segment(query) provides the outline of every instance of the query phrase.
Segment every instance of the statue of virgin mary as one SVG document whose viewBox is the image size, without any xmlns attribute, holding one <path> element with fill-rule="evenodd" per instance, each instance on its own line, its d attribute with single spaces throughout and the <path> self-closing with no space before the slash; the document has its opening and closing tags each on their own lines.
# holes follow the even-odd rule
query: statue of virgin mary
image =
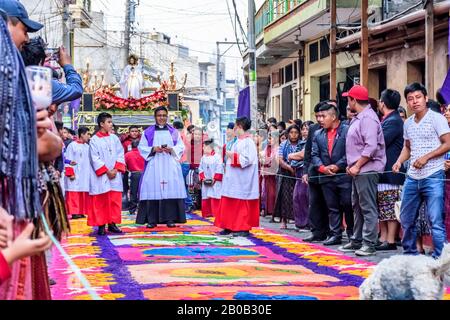
<svg viewBox="0 0 450 320">
<path fill-rule="evenodd" d="M 142 66 L 138 64 L 139 59 L 136 55 L 132 54 L 128 59 L 128 64 L 123 71 L 122 76 L 120 82 L 121 94 L 123 98 L 127 99 L 132 98 L 137 99 L 141 98 L 141 91 L 143 87 L 144 80 L 143 75 Z"/>
</svg>

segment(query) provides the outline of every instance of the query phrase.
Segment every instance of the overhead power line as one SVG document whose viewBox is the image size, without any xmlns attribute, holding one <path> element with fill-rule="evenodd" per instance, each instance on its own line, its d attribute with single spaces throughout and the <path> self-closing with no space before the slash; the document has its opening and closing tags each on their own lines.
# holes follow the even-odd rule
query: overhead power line
<svg viewBox="0 0 450 320">
<path fill-rule="evenodd" d="M 244 55 L 244 51 L 241 49 L 240 44 L 240 39 L 238 38 L 236 24 L 236 14 L 235 17 L 235 21 L 233 25 L 233 20 L 231 12 L 229 5 L 228 0 L 226 0 L 226 3 L 230 18 L 231 23 L 235 36 L 236 41 L 239 51 L 242 57 Z"/>
<path fill-rule="evenodd" d="M 241 23 L 237 9 L 236 3 L 235 0 L 232 0 L 233 5 L 235 13 L 235 15 L 237 19 L 238 23 L 240 27 L 241 32 L 243 36 L 243 40 L 244 38 L 248 43 L 248 38 Z M 252 0 L 247 0 L 250 1 L 254 1 Z"/>
<path fill-rule="evenodd" d="M 143 38 L 153 41 L 156 43 L 164 44 L 170 46 L 179 48 L 184 46 L 182 46 L 175 44 L 169 44 L 165 42 L 152 39 L 151 37 L 143 35 Z M 216 57 L 216 54 L 204 51 L 188 48 L 189 50 L 189 51 L 206 54 L 212 56 Z M 242 59 L 242 57 L 232 56 L 223 55 L 223 57 L 238 59 Z"/>
</svg>

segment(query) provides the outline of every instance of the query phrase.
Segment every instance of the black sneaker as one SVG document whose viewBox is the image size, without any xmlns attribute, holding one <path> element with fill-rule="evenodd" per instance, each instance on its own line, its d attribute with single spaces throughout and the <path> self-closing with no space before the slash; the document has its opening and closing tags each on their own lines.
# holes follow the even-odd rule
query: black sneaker
<svg viewBox="0 0 450 320">
<path fill-rule="evenodd" d="M 101 236 L 107 235 L 106 234 L 105 225 L 101 226 L 99 226 L 97 234 Z"/>
<path fill-rule="evenodd" d="M 219 232 L 219 235 L 226 236 L 226 235 L 230 235 L 232 232 L 232 231 L 225 229 L 226 230 L 221 230 L 223 231 Z"/>
<path fill-rule="evenodd" d="M 241 231 L 239 232 L 233 232 L 233 237 L 247 237 L 251 234 L 250 233 L 249 231 Z"/>
<path fill-rule="evenodd" d="M 380 245 L 375 247 L 377 251 L 386 251 L 397 250 L 397 245 L 395 243 L 391 243 L 385 242 Z"/>
<path fill-rule="evenodd" d="M 332 236 L 328 238 L 323 242 L 323 245 L 328 246 L 338 245 L 342 244 L 342 241 L 341 237 L 337 236 Z"/>
<path fill-rule="evenodd" d="M 355 251 L 355 255 L 360 256 L 371 256 L 376 255 L 376 249 L 374 247 L 364 246 L 359 250 Z"/>
<path fill-rule="evenodd" d="M 109 232 L 116 234 L 122 234 L 123 232 L 122 230 L 118 228 L 115 224 L 109 224 L 108 229 Z"/>
<path fill-rule="evenodd" d="M 316 237 L 318 236 L 310 235 L 312 236 L 303 239 L 304 242 L 311 242 L 309 243 L 317 242 L 321 242 L 326 240 L 327 238 L 326 236 L 320 237 Z"/>
<path fill-rule="evenodd" d="M 355 243 L 351 241 L 345 245 L 338 248 L 339 251 L 344 252 L 353 252 L 357 250 L 361 249 L 362 245 L 360 244 Z"/>
</svg>

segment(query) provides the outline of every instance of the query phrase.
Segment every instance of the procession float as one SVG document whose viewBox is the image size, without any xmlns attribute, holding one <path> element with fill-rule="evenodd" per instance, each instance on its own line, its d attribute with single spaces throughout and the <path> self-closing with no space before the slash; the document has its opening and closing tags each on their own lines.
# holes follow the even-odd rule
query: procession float
<svg viewBox="0 0 450 320">
<path fill-rule="evenodd" d="M 88 63 L 86 71 L 82 72 L 84 91 L 80 110 L 74 120 L 78 128 L 82 126 L 90 128 L 91 133 L 95 131 L 97 124 L 97 116 L 103 112 L 109 112 L 113 117 L 113 122 L 117 129 L 116 134 L 120 135 L 128 132 L 129 125 L 137 125 L 142 132 L 149 126 L 155 123 L 153 112 L 154 109 L 160 106 L 164 106 L 168 108 L 169 112 L 169 122 L 171 123 L 175 120 L 180 120 L 184 123 L 189 122 L 190 114 L 189 107 L 183 104 L 183 95 L 187 78 L 187 74 L 184 75 L 181 86 L 178 86 L 175 76 L 174 67 L 174 62 L 170 64 L 169 76 L 167 80 L 162 80 L 158 73 L 157 80 L 159 87 L 144 87 L 144 73 L 141 65 L 138 64 L 138 57 L 132 54 L 128 59 L 128 64 L 123 71 L 120 82 L 114 85 L 104 85 L 104 75 L 90 74 Z"/>
</svg>

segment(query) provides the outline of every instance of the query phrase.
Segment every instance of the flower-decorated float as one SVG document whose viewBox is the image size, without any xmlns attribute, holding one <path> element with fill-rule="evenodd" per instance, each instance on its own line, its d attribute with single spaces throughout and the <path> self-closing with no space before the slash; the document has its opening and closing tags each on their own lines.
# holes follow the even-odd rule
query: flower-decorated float
<svg viewBox="0 0 450 320">
<path fill-rule="evenodd" d="M 136 125 L 142 130 L 155 123 L 153 112 L 154 109 L 160 106 L 166 106 L 169 110 L 170 123 L 177 119 L 184 121 L 189 121 L 190 112 L 187 106 L 183 102 L 183 94 L 187 78 L 187 75 L 184 76 L 183 83 L 179 88 L 175 79 L 174 64 L 172 61 L 170 68 L 169 79 L 163 82 L 158 74 L 159 88 L 144 88 L 142 68 L 135 62 L 139 59 L 132 54 L 128 60 L 128 66 L 124 70 L 120 82 L 114 86 L 110 85 L 104 85 L 103 74 L 99 80 L 96 74 L 94 80 L 90 79 L 87 72 L 83 74 L 83 78 L 85 93 L 83 96 L 81 109 L 76 118 L 77 126 L 84 126 L 89 128 L 91 132 L 95 131 L 97 116 L 102 112 L 107 112 L 113 115 L 113 122 L 117 129 L 116 133 L 120 135 L 128 132 L 129 126 Z"/>
</svg>

